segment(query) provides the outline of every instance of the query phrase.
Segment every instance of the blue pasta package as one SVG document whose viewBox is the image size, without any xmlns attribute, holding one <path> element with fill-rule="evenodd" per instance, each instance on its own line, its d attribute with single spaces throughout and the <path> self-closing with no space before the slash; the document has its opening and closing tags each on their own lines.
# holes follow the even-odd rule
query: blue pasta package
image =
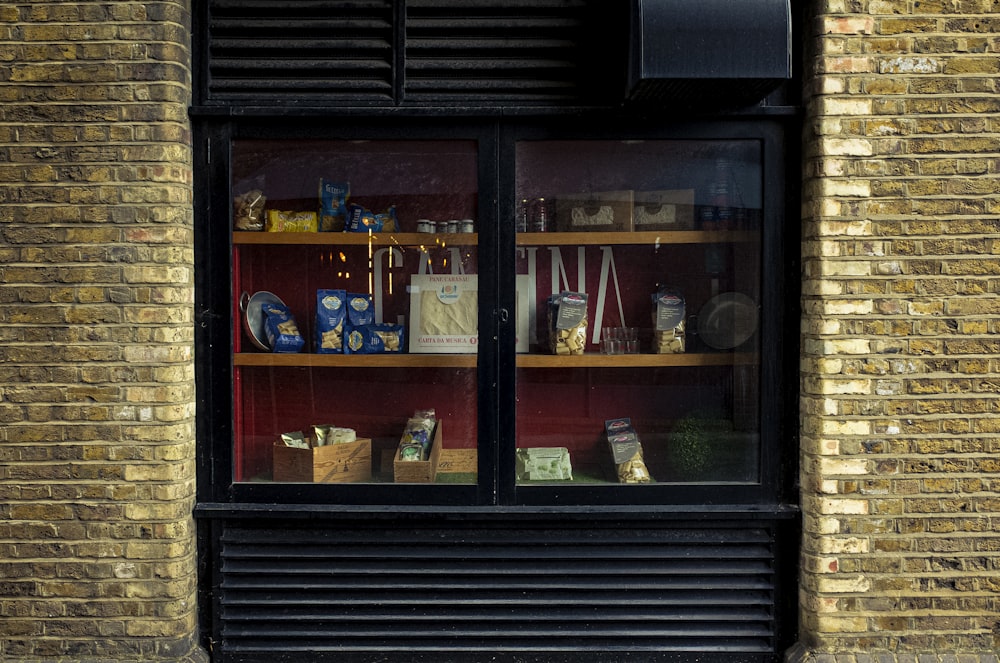
<svg viewBox="0 0 1000 663">
<path fill-rule="evenodd" d="M 348 214 L 347 203 L 350 193 L 350 182 L 336 182 L 321 178 L 319 187 L 320 203 L 319 231 L 344 231 Z"/>
<path fill-rule="evenodd" d="M 387 324 L 378 323 L 350 329 L 345 344 L 344 353 L 349 354 L 367 354 L 398 353 L 403 351 L 404 335 L 405 330 L 403 325 Z"/>
<path fill-rule="evenodd" d="M 261 309 L 265 317 L 265 334 L 272 351 L 276 353 L 297 353 L 303 349 L 305 342 L 289 309 L 280 303 L 264 303 Z"/>
<path fill-rule="evenodd" d="M 317 353 L 325 354 L 332 353 L 343 353 L 347 303 L 347 294 L 345 290 L 329 289 L 321 289 L 317 291 L 316 304 L 315 348 Z"/>
</svg>

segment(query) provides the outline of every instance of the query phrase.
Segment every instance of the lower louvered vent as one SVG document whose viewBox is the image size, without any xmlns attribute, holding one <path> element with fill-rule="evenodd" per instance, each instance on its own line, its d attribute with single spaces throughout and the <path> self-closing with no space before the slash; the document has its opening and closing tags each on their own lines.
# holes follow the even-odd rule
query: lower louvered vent
<svg viewBox="0 0 1000 663">
<path fill-rule="evenodd" d="M 447 660 L 445 653 L 567 655 L 590 652 L 711 652 L 749 655 L 774 651 L 774 609 L 773 540 L 768 528 L 621 530 L 608 527 L 588 530 L 520 529 L 445 530 L 433 529 L 385 530 L 285 531 L 277 538 L 272 530 L 228 529 L 222 538 L 219 631 L 224 649 L 240 660 L 265 660 L 269 653 L 286 655 L 335 653 L 350 661 L 375 652 L 392 660 L 404 653 L 412 660 Z"/>
<path fill-rule="evenodd" d="M 249 104 L 304 99 L 391 103 L 393 99 L 393 73 L 394 13 L 392 0 L 359 0 L 352 2 L 325 0 L 211 0 L 208 11 L 208 96 L 216 100 L 238 100 Z"/>
</svg>

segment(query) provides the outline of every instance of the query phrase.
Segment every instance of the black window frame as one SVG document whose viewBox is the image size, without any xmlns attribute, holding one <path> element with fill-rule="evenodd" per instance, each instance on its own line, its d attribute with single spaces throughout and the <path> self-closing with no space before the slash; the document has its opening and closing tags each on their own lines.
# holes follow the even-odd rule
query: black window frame
<svg viewBox="0 0 1000 663">
<path fill-rule="evenodd" d="M 389 506 L 494 509 L 529 507 L 698 509 L 725 505 L 747 508 L 775 509 L 792 502 L 795 399 L 788 398 L 795 361 L 794 294 L 789 294 L 790 264 L 785 251 L 795 232 L 784 219 L 793 218 L 785 180 L 787 120 L 779 117 L 741 118 L 720 122 L 664 123 L 651 121 L 609 122 L 586 118 L 553 121 L 549 118 L 331 118 L 319 116 L 288 121 L 287 116 L 246 118 L 212 118 L 196 123 L 204 163 L 196 194 L 196 286 L 198 377 L 199 501 L 236 504 L 310 504 L 337 507 Z M 760 482 L 752 484 L 658 484 L 639 486 L 599 485 L 536 486 L 518 485 L 513 474 L 516 369 L 513 348 L 514 322 L 500 323 L 499 310 L 514 310 L 513 278 L 515 238 L 513 224 L 498 222 L 514 216 L 514 147 L 517 139 L 608 139 L 758 140 L 763 154 L 765 216 L 761 231 L 763 307 L 761 311 L 761 406 Z M 232 338 L 240 323 L 232 318 L 229 147 L 240 139 L 305 139 L 474 139 L 480 145 L 478 166 L 480 218 L 479 259 L 481 276 L 480 339 L 479 360 L 479 479 L 475 485 L 354 484 L 332 485 L 233 482 Z"/>
</svg>

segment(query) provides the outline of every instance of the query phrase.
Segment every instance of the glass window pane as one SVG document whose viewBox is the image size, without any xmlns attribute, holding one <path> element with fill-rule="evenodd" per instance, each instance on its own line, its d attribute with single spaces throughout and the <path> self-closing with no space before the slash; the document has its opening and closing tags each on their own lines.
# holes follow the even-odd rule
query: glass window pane
<svg viewBox="0 0 1000 663">
<path fill-rule="evenodd" d="M 475 141 L 295 141 L 235 140 L 231 154 L 234 240 L 233 272 L 234 330 L 234 480 L 339 483 L 476 482 L 478 305 L 477 274 L 477 149 Z"/>
<path fill-rule="evenodd" d="M 524 306 L 537 314 L 526 322 L 517 363 L 517 481 L 523 485 L 565 482 L 604 485 L 663 483 L 756 483 L 760 476 L 759 394 L 760 226 L 762 202 L 761 147 L 759 141 L 653 141 L 522 141 L 516 145 L 516 193 L 519 204 L 517 267 Z"/>
</svg>

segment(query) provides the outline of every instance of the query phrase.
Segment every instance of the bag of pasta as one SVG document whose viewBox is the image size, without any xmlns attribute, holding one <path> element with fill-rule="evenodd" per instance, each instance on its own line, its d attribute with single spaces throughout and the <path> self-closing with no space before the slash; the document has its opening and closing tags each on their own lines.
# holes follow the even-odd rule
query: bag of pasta
<svg viewBox="0 0 1000 663">
<path fill-rule="evenodd" d="M 402 352 L 403 335 L 404 329 L 402 325 L 382 324 L 373 324 L 357 327 L 353 327 L 349 330 L 344 350 L 345 354 L 374 354 L 398 352 Z"/>
<path fill-rule="evenodd" d="M 433 442 L 436 423 L 436 418 L 432 411 L 417 411 L 407 422 L 400 440 L 397 452 L 397 459 L 401 461 L 415 461 L 428 460 L 430 453 L 430 448 Z"/>
<path fill-rule="evenodd" d="M 346 326 L 348 331 L 374 323 L 374 308 L 372 296 L 367 293 L 346 293 Z"/>
<path fill-rule="evenodd" d="M 347 295 L 344 290 L 319 289 L 317 293 L 315 340 L 316 353 L 343 353 L 346 316 Z"/>
<path fill-rule="evenodd" d="M 587 293 L 571 292 L 562 292 L 549 298 L 548 307 L 548 323 L 550 351 L 554 354 L 563 355 L 582 355 L 586 346 L 586 333 L 588 325 L 587 304 L 588 297 Z"/>
<path fill-rule="evenodd" d="M 264 303 L 261 309 L 265 317 L 265 334 L 272 351 L 276 353 L 296 353 L 301 351 L 305 344 L 305 339 L 301 336 L 296 323 L 289 309 L 281 303 Z"/>
<path fill-rule="evenodd" d="M 396 232 L 398 228 L 395 206 L 391 206 L 384 212 L 376 213 L 360 205 L 350 204 L 347 209 L 347 216 L 345 227 L 345 232 Z"/>
<path fill-rule="evenodd" d="M 348 214 L 347 207 L 347 200 L 349 196 L 350 187 L 349 182 L 335 182 L 324 179 L 320 179 L 319 187 L 320 207 L 318 226 L 319 231 L 327 232 L 332 231 L 341 231 L 345 229 Z"/>
<path fill-rule="evenodd" d="M 653 304 L 653 320 L 654 324 L 653 347 L 655 354 L 673 354 L 685 352 L 685 301 L 680 291 L 672 288 L 662 288 L 652 296 Z"/>
<path fill-rule="evenodd" d="M 652 478 L 644 461 L 642 445 L 638 435 L 633 428 L 629 418 L 619 418 L 605 421 L 606 434 L 608 442 L 616 468 L 616 474 L 620 483 L 628 484 L 645 483 L 651 482 Z"/>
</svg>

